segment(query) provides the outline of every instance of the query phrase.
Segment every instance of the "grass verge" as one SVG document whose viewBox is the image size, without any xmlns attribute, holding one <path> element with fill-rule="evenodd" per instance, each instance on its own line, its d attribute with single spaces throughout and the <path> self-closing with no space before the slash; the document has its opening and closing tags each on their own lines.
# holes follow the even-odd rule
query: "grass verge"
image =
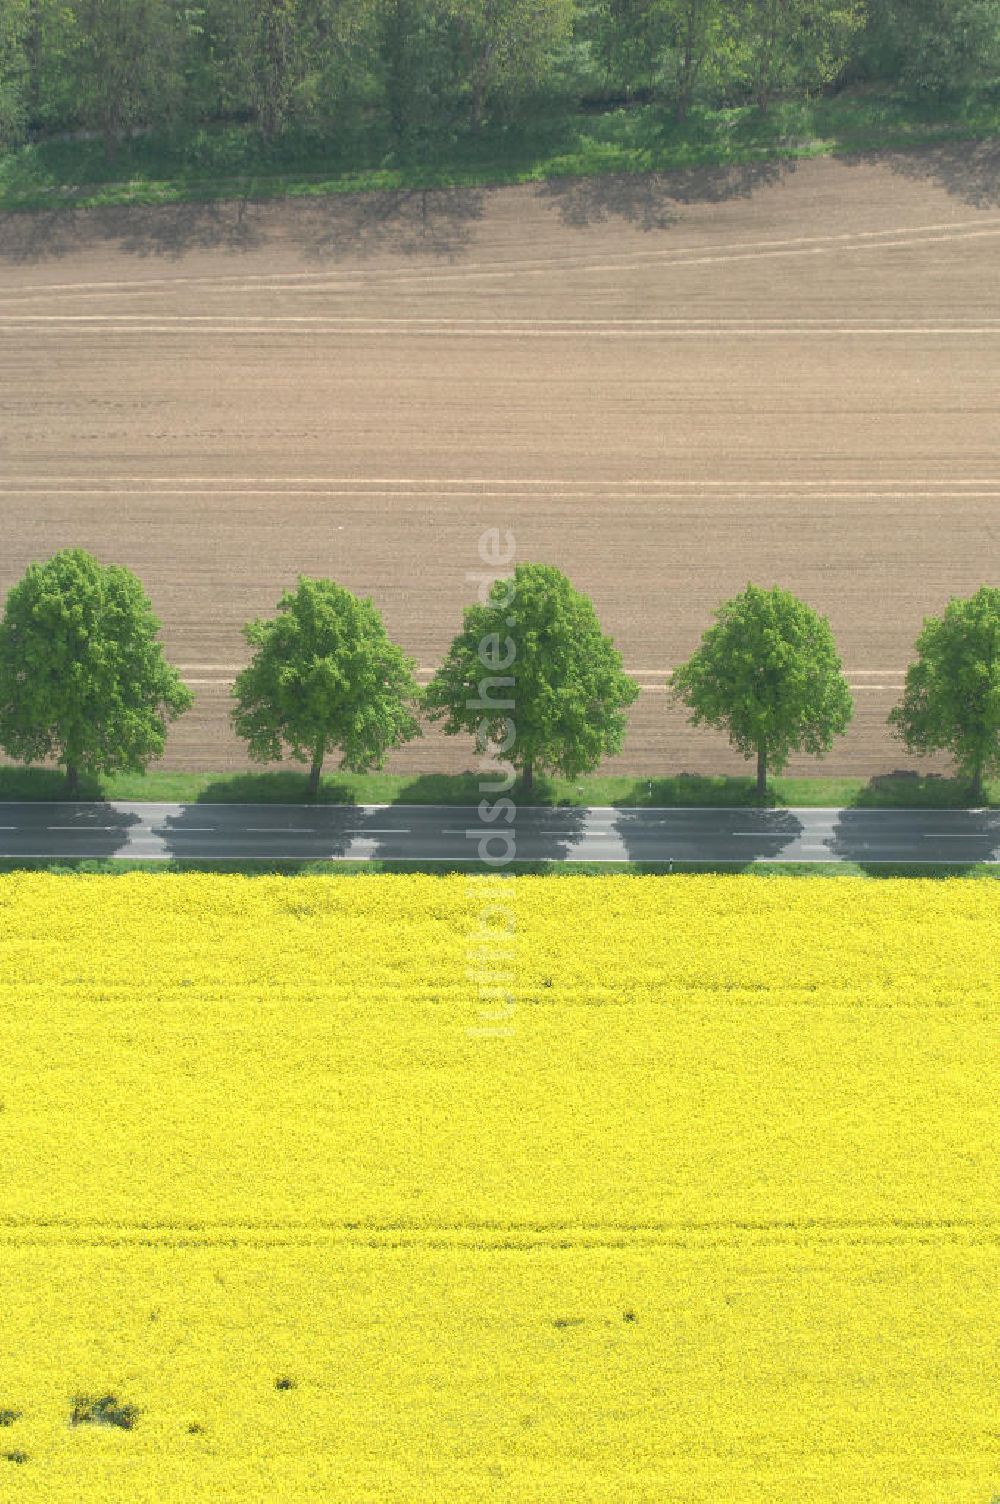
<svg viewBox="0 0 1000 1504">
<path fill-rule="evenodd" d="M 986 100 L 946 111 L 869 90 L 859 90 L 828 98 L 778 102 L 763 119 L 751 106 L 694 111 L 682 125 L 655 104 L 588 114 L 562 107 L 515 126 L 485 128 L 479 137 L 408 148 L 381 137 L 375 129 L 327 139 L 290 136 L 269 144 L 248 126 L 218 126 L 171 137 L 147 135 L 124 142 L 111 162 L 97 141 L 40 141 L 0 156 L 0 210 L 49 210 L 61 206 L 149 205 L 229 199 L 318 196 L 365 191 L 472 187 L 608 174 L 726 167 L 835 154 L 916 147 L 1000 135 L 1000 104 Z"/>
<path fill-rule="evenodd" d="M 707 807 L 759 807 L 753 778 L 722 775 L 706 776 L 683 773 L 649 780 L 626 776 L 598 776 L 573 780 L 537 778 L 530 799 L 514 789 L 520 803 L 544 806 Z M 82 780 L 83 799 L 176 803 L 298 804 L 307 802 L 306 774 L 295 772 L 186 773 L 156 770 L 145 775 L 120 775 Z M 868 779 L 841 777 L 775 778 L 764 804 L 769 807 L 968 808 L 968 787 L 950 777 L 899 772 Z M 326 804 L 413 804 L 476 805 L 483 796 L 478 773 L 330 775 L 322 781 L 318 802 Z M 59 770 L 0 765 L 0 801 L 64 801 L 65 781 Z M 988 787 L 986 806 L 1000 809 L 1000 781 Z"/>
</svg>

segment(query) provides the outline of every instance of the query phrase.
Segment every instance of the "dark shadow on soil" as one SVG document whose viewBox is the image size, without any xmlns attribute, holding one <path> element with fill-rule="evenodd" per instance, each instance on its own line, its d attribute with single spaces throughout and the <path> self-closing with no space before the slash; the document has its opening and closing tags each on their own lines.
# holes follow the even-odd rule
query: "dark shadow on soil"
<svg viewBox="0 0 1000 1504">
<path fill-rule="evenodd" d="M 435 188 L 375 192 L 355 195 L 337 195 L 295 205 L 289 229 L 303 254 L 314 260 L 335 259 L 344 255 L 389 254 L 417 257 L 425 255 L 440 259 L 453 259 L 468 247 L 473 225 L 483 217 L 486 190 L 473 188 Z"/>
<path fill-rule="evenodd" d="M 760 189 L 775 184 L 796 168 L 796 160 L 790 159 L 686 170 L 681 172 L 638 174 L 610 174 L 598 177 L 552 178 L 539 185 L 536 196 L 556 209 L 564 225 L 580 228 L 620 219 L 647 231 L 667 229 L 680 219 L 679 206 L 698 203 L 716 203 L 735 198 L 747 198 Z"/>
<path fill-rule="evenodd" d="M 933 181 L 967 204 L 980 209 L 996 208 L 1000 203 L 1000 139 L 988 138 L 980 141 L 962 141 L 901 151 L 881 151 L 844 156 L 841 160 L 848 165 L 868 164 L 885 165 L 896 174 L 917 181 Z"/>
<path fill-rule="evenodd" d="M 51 210 L 13 211 L 0 214 L 0 260 L 24 264 L 103 247 L 136 256 L 175 259 L 194 250 L 245 252 L 261 249 L 271 242 L 298 250 L 309 261 L 324 261 L 346 256 L 377 254 L 452 258 L 468 247 L 472 226 L 483 214 L 484 190 L 446 188 L 322 196 L 314 199 L 254 200 L 248 198 L 154 206 L 114 206 L 86 209 L 64 204 Z"/>
</svg>

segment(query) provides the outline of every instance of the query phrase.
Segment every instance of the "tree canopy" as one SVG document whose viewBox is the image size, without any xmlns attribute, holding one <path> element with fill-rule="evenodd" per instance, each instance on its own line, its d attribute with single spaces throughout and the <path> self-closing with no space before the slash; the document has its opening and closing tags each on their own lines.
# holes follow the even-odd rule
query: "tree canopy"
<svg viewBox="0 0 1000 1504">
<path fill-rule="evenodd" d="M 854 708 L 828 620 L 789 592 L 776 587 L 767 591 L 749 583 L 744 592 L 717 608 L 715 625 L 705 633 L 697 650 L 672 676 L 672 698 L 689 709 L 691 724 L 705 724 L 727 732 L 732 744 L 746 757 L 757 756 L 757 794 L 765 793 L 769 768 L 780 773 L 793 750 L 821 757 L 830 750 L 834 737 L 846 731 Z"/>
<path fill-rule="evenodd" d="M 521 771 L 526 792 L 531 790 L 534 773 L 546 770 L 572 778 L 594 769 L 603 757 L 620 751 L 627 722 L 626 710 L 638 695 L 638 686 L 626 675 L 612 639 L 603 634 L 591 600 L 575 590 L 566 576 L 554 566 L 526 563 L 517 565 L 511 577 L 494 582 L 487 601 L 465 609 L 463 626 L 424 694 L 429 719 L 442 722 L 446 735 L 473 732 L 482 751 L 490 748 Z"/>
<path fill-rule="evenodd" d="M 44 563 L 34 563 L 8 595 L 0 630 L 0 746 L 13 759 L 32 763 L 52 758 L 66 768 L 68 793 L 78 794 L 80 773 L 140 772 L 164 751 L 167 724 L 189 707 L 194 697 L 165 659 L 158 637 L 160 624 L 140 581 L 124 567 L 103 565 L 80 548 L 61 551 Z"/>
<path fill-rule="evenodd" d="M 370 598 L 359 598 L 334 581 L 300 576 L 295 590 L 281 596 L 274 619 L 257 618 L 242 629 L 245 639 L 255 650 L 249 665 L 237 676 L 234 686 L 233 724 L 256 762 L 275 761 L 286 753 L 310 767 L 309 794 L 317 795 L 324 760 L 335 749 L 341 752 L 340 768 L 358 773 L 381 767 L 389 750 L 421 734 L 413 710 L 420 696 L 413 674 L 414 662 L 388 637 L 382 618 Z"/>
<path fill-rule="evenodd" d="M 903 698 L 889 715 L 890 726 L 909 751 L 924 755 L 942 750 L 952 754 L 960 775 L 970 782 L 974 802 L 982 802 L 985 777 L 1000 774 L 1000 588 L 983 586 L 969 599 L 952 598 L 941 617 L 926 617 L 916 643 L 917 659 L 907 670 Z"/>
<path fill-rule="evenodd" d="M 492 122 L 500 129 L 550 120 L 554 107 L 567 112 L 641 93 L 684 118 L 692 109 L 753 103 L 766 112 L 777 96 L 802 99 L 845 82 L 886 83 L 916 97 L 961 96 L 991 87 L 1000 63 L 1000 0 L 202 0 L 194 6 L 167 0 L 5 0 L 0 7 L 0 146 L 51 133 L 92 129 L 102 136 L 109 156 L 136 129 L 187 143 L 185 165 L 203 171 L 216 160 L 234 165 L 212 127 L 249 127 L 245 167 L 273 166 L 276 139 L 285 136 L 323 158 L 378 162 L 387 151 L 422 154 L 430 143 L 445 145 Z"/>
</svg>

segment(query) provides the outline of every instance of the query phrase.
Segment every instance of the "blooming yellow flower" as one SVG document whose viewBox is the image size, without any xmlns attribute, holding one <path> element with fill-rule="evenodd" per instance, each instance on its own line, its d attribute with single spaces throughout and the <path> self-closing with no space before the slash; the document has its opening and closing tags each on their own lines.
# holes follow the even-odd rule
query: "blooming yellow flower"
<svg viewBox="0 0 1000 1504">
<path fill-rule="evenodd" d="M 1000 974 L 1000 889 L 991 883 L 736 878 L 234 878 L 204 875 L 69 879 L 21 873 L 0 879 L 0 1497 L 47 1504 L 311 1501 L 689 1504 L 988 1504 L 1000 1490 L 1000 1367 L 995 1332 L 1000 1217 L 995 1072 Z M 73 1405 L 79 1396 L 138 1408 L 134 1426 L 100 1423 L 110 1406 Z"/>
</svg>

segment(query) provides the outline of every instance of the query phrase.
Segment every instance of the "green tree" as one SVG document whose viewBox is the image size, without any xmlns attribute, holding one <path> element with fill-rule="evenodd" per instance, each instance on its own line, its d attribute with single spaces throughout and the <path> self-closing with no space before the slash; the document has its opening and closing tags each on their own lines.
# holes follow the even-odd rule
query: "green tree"
<svg viewBox="0 0 1000 1504">
<path fill-rule="evenodd" d="M 411 708 L 419 699 L 419 689 L 413 676 L 414 661 L 389 639 L 380 615 L 370 598 L 361 599 L 331 580 L 299 577 L 295 590 L 282 595 L 274 620 L 257 619 L 243 627 L 243 635 L 256 652 L 235 681 L 233 723 L 255 762 L 278 761 L 286 749 L 295 760 L 310 765 L 308 791 L 311 798 L 317 795 L 324 760 L 335 748 L 342 752 L 340 768 L 354 773 L 382 767 L 387 751 L 419 735 L 419 727 Z"/>
<path fill-rule="evenodd" d="M 381 86 L 382 100 L 395 148 L 420 149 L 452 125 L 462 107 L 460 49 L 457 33 L 448 11 L 449 0 L 374 0 L 371 14 L 374 25 L 368 65 Z"/>
<path fill-rule="evenodd" d="M 594 769 L 604 756 L 619 752 L 627 723 L 626 709 L 638 697 L 638 685 L 626 675 L 611 638 L 603 635 L 591 600 L 574 589 L 565 575 L 553 566 L 525 563 L 517 566 L 512 577 L 495 581 L 487 601 L 465 609 L 463 627 L 424 694 L 429 719 L 443 722 L 446 734 L 473 732 L 481 749 L 491 746 L 522 772 L 524 791 L 532 791 L 534 771 L 550 770 L 571 778 Z"/>
<path fill-rule="evenodd" d="M 488 99 L 498 93 L 517 97 L 543 81 L 555 47 L 569 38 L 573 24 L 573 0 L 448 0 L 448 8 L 458 29 L 466 83 L 469 91 L 469 125 L 474 132 L 480 128 Z"/>
<path fill-rule="evenodd" d="M 722 0 L 667 0 L 665 8 L 674 63 L 674 94 L 676 119 L 681 123 L 685 120 L 692 102 L 702 69 L 718 37 Z"/>
<path fill-rule="evenodd" d="M 670 36 L 670 15 L 662 0 L 599 0 L 593 11 L 591 23 L 596 51 L 628 98 L 636 88 L 645 85 L 652 91 L 657 78 L 662 54 Z M 701 0 L 691 0 L 692 4 L 698 5 Z"/>
<path fill-rule="evenodd" d="M 889 720 L 895 734 L 911 752 L 924 755 L 937 751 L 951 752 L 961 776 L 969 780 L 974 804 L 983 801 L 985 776 L 1000 774 L 1000 588 L 984 586 L 969 599 L 952 598 L 941 617 L 926 618 L 916 643 L 917 659 L 907 670 L 903 699 L 890 713 Z"/>
<path fill-rule="evenodd" d="M 31 14 L 26 0 L 7 0 L 0 7 L 0 150 L 16 144 L 21 140 L 28 103 L 29 77 L 27 49 L 30 38 L 30 24 Z"/>
<path fill-rule="evenodd" d="M 873 0 L 872 40 L 891 73 L 911 96 L 935 99 L 959 99 L 981 84 L 995 81 L 1000 64 L 1000 0 L 877 0 Z"/>
<path fill-rule="evenodd" d="M 735 0 L 735 30 L 742 50 L 747 87 L 761 114 L 766 114 L 775 91 L 792 86 L 812 90 L 836 80 L 849 58 L 854 35 L 865 26 L 865 0 Z"/>
<path fill-rule="evenodd" d="M 80 773 L 140 772 L 164 751 L 166 724 L 191 706 L 193 695 L 165 659 L 157 638 L 160 624 L 140 582 L 124 567 L 103 565 L 81 549 L 61 550 L 44 564 L 32 564 L 8 595 L 0 632 L 0 746 L 13 759 L 30 763 L 54 757 L 66 770 L 68 795 L 78 795 Z"/>
<path fill-rule="evenodd" d="M 181 15 L 167 0 L 75 0 L 74 13 L 78 29 L 77 78 L 78 109 L 82 123 L 101 131 L 107 156 L 113 158 L 123 137 L 135 127 L 167 123 L 177 109 L 181 82 L 180 71 Z"/>
<path fill-rule="evenodd" d="M 767 590 L 749 584 L 744 592 L 716 609 L 716 624 L 707 631 L 694 655 L 674 672 L 671 698 L 689 708 L 691 724 L 704 724 L 727 731 L 732 744 L 746 757 L 757 756 L 757 795 L 765 795 L 769 768 L 780 773 L 793 750 L 821 756 L 829 751 L 835 736 L 842 734 L 850 723 L 853 705 L 828 620 L 791 594 L 777 587 Z"/>
</svg>

